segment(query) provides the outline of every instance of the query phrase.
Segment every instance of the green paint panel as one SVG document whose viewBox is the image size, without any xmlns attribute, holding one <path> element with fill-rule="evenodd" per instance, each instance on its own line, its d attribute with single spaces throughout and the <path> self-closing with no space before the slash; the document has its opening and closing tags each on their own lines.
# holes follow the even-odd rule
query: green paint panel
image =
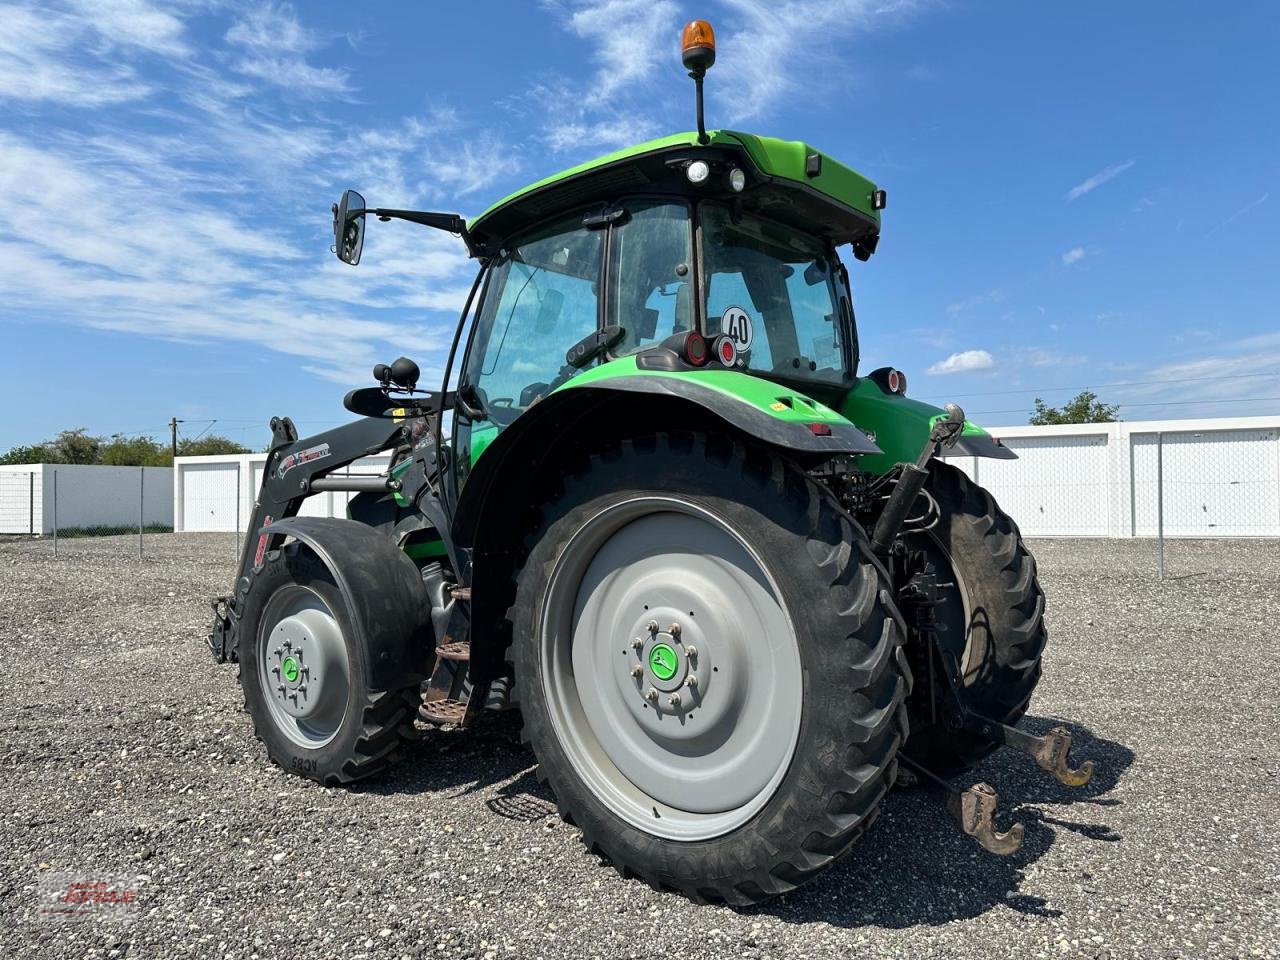
<svg viewBox="0 0 1280 960">
<path fill-rule="evenodd" d="M 816 422 L 841 423 L 848 422 L 841 414 L 805 394 L 757 376 L 735 370 L 713 368 L 695 371 L 679 372 L 645 370 L 638 368 L 635 355 L 617 359 L 585 371 L 555 391 L 577 388 L 622 376 L 664 377 L 689 381 L 741 401 L 781 421 L 806 424 Z"/>
<path fill-rule="evenodd" d="M 447 550 L 442 540 L 436 538 L 435 540 L 416 542 L 405 545 L 404 553 L 412 559 L 426 559 L 443 557 L 447 556 Z"/>
<path fill-rule="evenodd" d="M 846 396 L 840 408 L 843 415 L 872 437 L 884 454 L 860 457 L 858 466 L 874 474 L 885 474 L 900 462 L 916 461 L 935 422 L 945 417 L 945 412 L 939 408 L 908 397 L 886 394 L 872 381 L 863 377 Z M 961 436 L 989 437 L 984 429 L 966 420 Z"/>
<path fill-rule="evenodd" d="M 709 146 L 740 146 L 745 148 L 753 161 L 763 173 L 807 185 L 854 209 L 880 223 L 880 212 L 872 207 L 872 194 L 876 188 L 874 183 L 828 155 L 805 143 L 725 130 L 708 131 Z M 685 132 L 651 140 L 612 152 L 546 177 L 514 192 L 493 204 L 470 222 L 467 229 L 475 233 L 491 214 L 533 192 L 585 172 L 639 156 L 664 150 L 698 146 L 696 132 Z M 816 152 L 822 156 L 821 174 L 811 178 L 805 175 L 806 156 Z"/>
</svg>

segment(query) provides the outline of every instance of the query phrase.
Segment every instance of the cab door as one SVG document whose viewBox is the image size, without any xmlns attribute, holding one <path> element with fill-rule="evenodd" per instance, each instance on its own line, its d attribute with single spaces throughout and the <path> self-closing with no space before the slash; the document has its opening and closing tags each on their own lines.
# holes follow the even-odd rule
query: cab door
<svg viewBox="0 0 1280 960">
<path fill-rule="evenodd" d="M 456 405 L 453 432 L 460 489 L 475 461 L 498 434 L 552 389 L 561 373 L 568 348 L 598 328 L 605 231 L 586 229 L 579 213 L 538 228 L 513 243 L 493 264 L 463 366 L 458 388 L 460 397 L 476 416 L 471 418 Z"/>
</svg>

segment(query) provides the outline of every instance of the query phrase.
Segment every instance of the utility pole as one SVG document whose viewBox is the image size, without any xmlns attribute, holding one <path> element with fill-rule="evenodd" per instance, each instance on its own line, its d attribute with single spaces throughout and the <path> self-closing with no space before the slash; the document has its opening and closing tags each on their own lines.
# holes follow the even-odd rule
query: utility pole
<svg viewBox="0 0 1280 960">
<path fill-rule="evenodd" d="M 184 422 L 174 417 L 169 422 L 171 433 L 171 447 L 172 455 L 175 459 L 178 454 L 177 431 L 178 424 Z"/>
</svg>

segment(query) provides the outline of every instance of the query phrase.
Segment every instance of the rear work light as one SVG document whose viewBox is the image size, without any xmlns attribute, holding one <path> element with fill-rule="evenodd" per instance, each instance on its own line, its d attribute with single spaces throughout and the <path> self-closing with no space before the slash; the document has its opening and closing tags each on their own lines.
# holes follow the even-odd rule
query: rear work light
<svg viewBox="0 0 1280 960">
<path fill-rule="evenodd" d="M 691 331 L 685 338 L 683 349 L 684 358 L 690 365 L 700 367 L 707 363 L 709 356 L 706 340 L 699 332 Z"/>
</svg>

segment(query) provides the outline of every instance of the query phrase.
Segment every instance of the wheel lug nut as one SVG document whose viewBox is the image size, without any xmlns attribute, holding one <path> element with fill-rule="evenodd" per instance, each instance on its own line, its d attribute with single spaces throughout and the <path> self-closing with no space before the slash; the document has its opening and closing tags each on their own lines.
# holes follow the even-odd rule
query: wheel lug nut
<svg viewBox="0 0 1280 960">
<path fill-rule="evenodd" d="M 646 699 L 651 702 L 655 702 L 658 700 L 659 694 L 657 690 L 651 687 L 647 691 L 645 695 Z"/>
<path fill-rule="evenodd" d="M 679 708 L 682 702 L 681 697 L 677 694 L 673 694 L 668 697 L 668 704 L 674 708 Z"/>
<path fill-rule="evenodd" d="M 687 686 L 696 689 L 698 686 L 698 680 L 696 675 L 691 674 L 686 677 L 685 684 Z"/>
<path fill-rule="evenodd" d="M 681 631 L 680 623 L 674 622 L 669 626 L 668 631 L 673 638 L 679 638 Z"/>
<path fill-rule="evenodd" d="M 640 679 L 643 675 L 643 667 L 638 664 L 632 666 L 630 673 L 633 678 Z"/>
<path fill-rule="evenodd" d="M 647 626 L 648 631 L 652 634 L 655 634 L 659 632 L 659 625 L 656 620 L 650 620 Z"/>
<path fill-rule="evenodd" d="M 642 650 L 644 645 L 644 641 L 639 637 L 633 639 L 631 646 L 634 650 L 638 651 Z"/>
<path fill-rule="evenodd" d="M 692 658 L 696 658 L 698 655 L 698 648 L 694 645 L 690 644 L 684 646 L 684 650 L 687 657 Z"/>
</svg>

